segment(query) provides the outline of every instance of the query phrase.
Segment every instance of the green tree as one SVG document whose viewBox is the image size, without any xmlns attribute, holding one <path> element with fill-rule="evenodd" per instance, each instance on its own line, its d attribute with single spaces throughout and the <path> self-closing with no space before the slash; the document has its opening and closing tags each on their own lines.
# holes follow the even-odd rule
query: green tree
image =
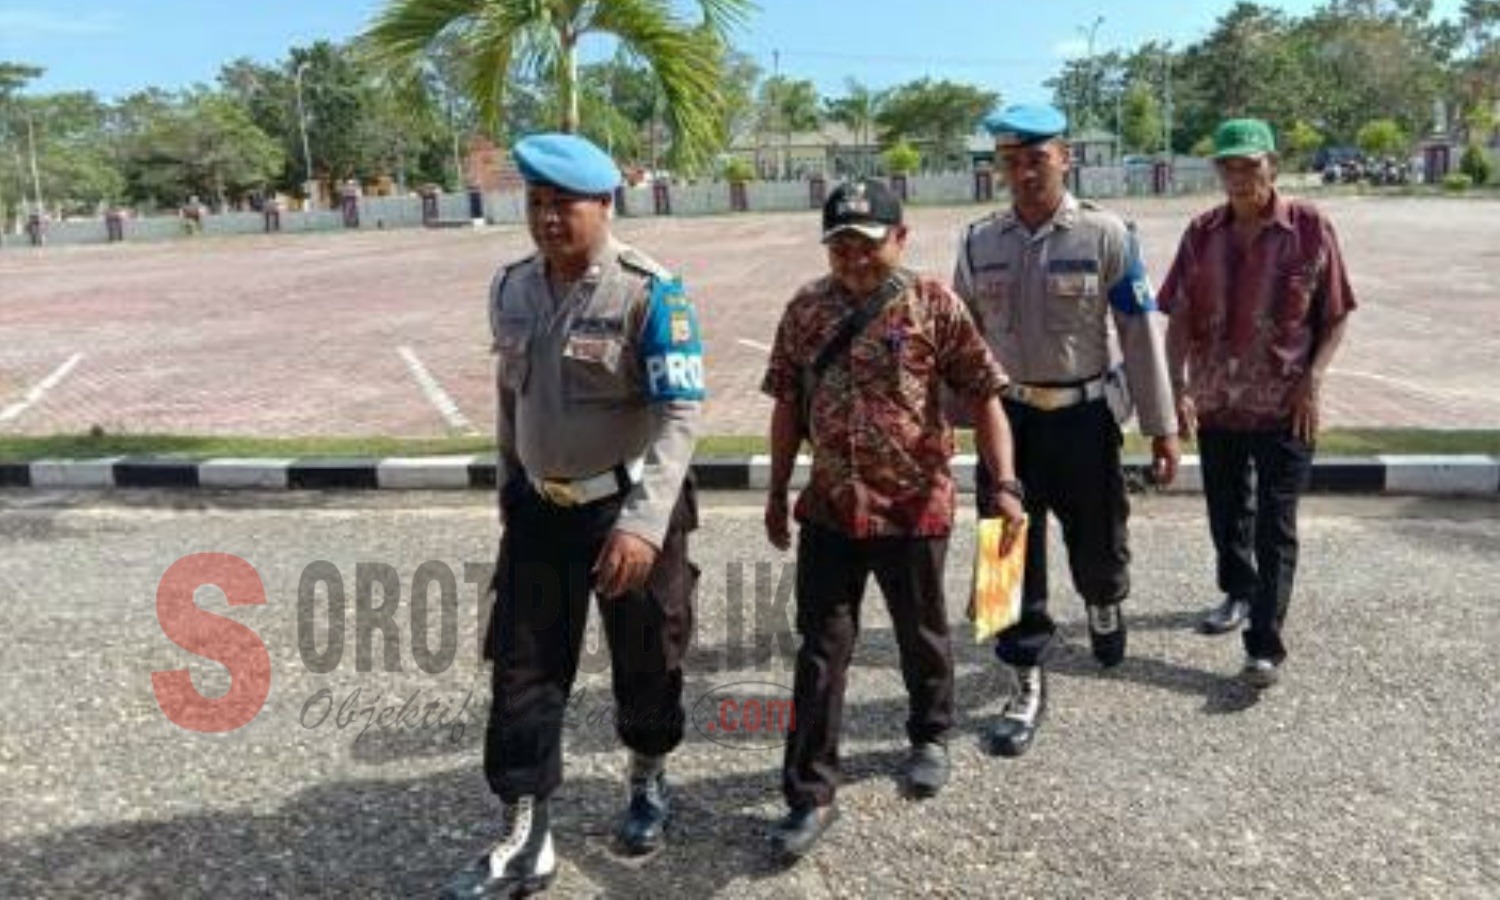
<svg viewBox="0 0 1500 900">
<path fill-rule="evenodd" d="M 1473 185 L 1482 185 L 1488 182 L 1492 174 L 1492 166 L 1487 156 L 1481 147 L 1471 143 L 1466 148 L 1460 160 L 1459 168 L 1462 173 L 1468 175 Z"/>
<path fill-rule="evenodd" d="M 922 163 L 922 154 L 909 142 L 902 140 L 888 148 L 881 154 L 888 173 L 899 175 L 908 175 L 918 170 Z"/>
<path fill-rule="evenodd" d="M 130 192 L 136 199 L 167 206 L 177 206 L 194 195 L 212 200 L 219 210 L 250 191 L 264 188 L 279 175 L 285 162 L 283 149 L 252 122 L 246 109 L 222 94 L 201 91 L 187 96 L 177 105 L 157 111 L 131 139 L 128 153 Z"/>
<path fill-rule="evenodd" d="M 1152 153 L 1162 148 L 1164 123 L 1161 105 L 1150 85 L 1138 83 L 1127 89 L 1123 101 L 1121 138 L 1127 152 Z"/>
<path fill-rule="evenodd" d="M 507 99 L 508 88 L 517 78 L 548 85 L 557 96 L 558 127 L 569 132 L 579 131 L 581 98 L 577 56 L 579 41 L 590 35 L 609 35 L 653 72 L 662 93 L 664 116 L 673 139 L 670 152 L 674 166 L 690 168 L 704 164 L 722 141 L 724 109 L 719 88 L 728 33 L 754 9 L 751 0 L 695 0 L 702 20 L 692 23 L 677 13 L 671 0 L 390 0 L 366 35 L 375 54 L 397 66 L 414 66 L 436 41 L 448 36 L 462 49 L 468 93 L 477 103 L 483 122 L 496 124 Z"/>
<path fill-rule="evenodd" d="M 0 144 L 3 148 L 0 165 L 4 185 L 0 197 L 7 205 L 42 202 L 48 209 L 68 214 L 90 214 L 121 195 L 124 182 L 109 146 L 107 127 L 110 109 L 89 91 L 38 95 L 19 95 L 17 82 L 22 78 L 13 67 L 9 74 L 10 89 L 0 88 Z"/>
<path fill-rule="evenodd" d="M 940 167 L 967 166 L 966 138 L 976 129 L 983 117 L 999 103 L 999 93 L 945 80 L 937 82 L 924 78 L 897 87 L 890 92 L 877 115 L 877 123 L 882 128 L 881 143 L 890 144 L 905 140 L 926 142 L 931 149 L 925 156 Z"/>
<path fill-rule="evenodd" d="M 1308 123 L 1299 119 L 1284 134 L 1281 141 L 1283 153 L 1287 166 L 1306 169 L 1311 157 L 1325 142 L 1324 135 Z"/>
<path fill-rule="evenodd" d="M 856 79 L 848 78 L 845 83 L 845 94 L 841 97 L 824 100 L 824 112 L 827 118 L 848 127 L 858 141 L 866 146 L 872 143 L 873 131 L 886 98 L 886 92 L 872 89 Z"/>
<path fill-rule="evenodd" d="M 819 97 L 815 85 L 809 80 L 774 76 L 760 84 L 760 131 L 764 134 L 782 137 L 788 149 L 783 160 L 782 177 L 792 177 L 790 150 L 793 133 L 815 130 L 821 122 Z"/>
<path fill-rule="evenodd" d="M 1367 123 L 1359 129 L 1356 140 L 1357 144 L 1366 155 L 1376 157 L 1392 156 L 1404 157 L 1409 144 L 1409 138 L 1398 123 L 1390 119 L 1381 119 Z"/>
<path fill-rule="evenodd" d="M 22 64 L 0 61 L 0 234 L 11 220 L 12 211 L 21 208 L 25 190 L 24 168 L 20 163 L 21 158 L 17 135 L 24 135 L 24 120 L 19 114 L 19 93 L 31 81 L 43 74 L 42 68 Z"/>
</svg>

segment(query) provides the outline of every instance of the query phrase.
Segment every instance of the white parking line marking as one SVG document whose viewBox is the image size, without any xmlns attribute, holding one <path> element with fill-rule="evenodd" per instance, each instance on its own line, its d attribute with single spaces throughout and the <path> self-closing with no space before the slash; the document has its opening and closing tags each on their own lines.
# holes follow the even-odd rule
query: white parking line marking
<svg viewBox="0 0 1500 900">
<path fill-rule="evenodd" d="M 752 349 L 765 353 L 771 353 L 772 347 L 766 344 L 748 339 L 740 338 L 737 342 Z"/>
<path fill-rule="evenodd" d="M 452 428 L 471 434 L 477 433 L 469 421 L 458 408 L 455 402 L 443 389 L 409 347 L 401 346 L 398 351 L 425 395 Z"/>
<path fill-rule="evenodd" d="M 64 379 L 84 357 L 84 353 L 75 353 L 73 356 L 29 390 L 24 399 L 8 406 L 0 411 L 0 423 L 7 422 L 16 418 L 41 399 L 47 391 L 54 387 Z"/>
</svg>

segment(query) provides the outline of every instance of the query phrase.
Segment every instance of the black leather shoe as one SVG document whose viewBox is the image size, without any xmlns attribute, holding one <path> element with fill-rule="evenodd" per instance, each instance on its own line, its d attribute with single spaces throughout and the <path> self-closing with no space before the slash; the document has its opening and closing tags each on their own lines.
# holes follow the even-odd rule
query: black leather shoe
<svg viewBox="0 0 1500 900">
<path fill-rule="evenodd" d="M 951 769 L 946 746 L 940 742 L 932 741 L 914 746 L 904 765 L 905 786 L 908 793 L 915 798 L 928 798 L 936 795 L 948 782 Z"/>
<path fill-rule="evenodd" d="M 1018 757 L 1025 753 L 1031 745 L 1045 713 L 1046 705 L 1045 671 L 1039 666 L 1016 668 L 1018 689 L 1008 702 L 1000 720 L 985 732 L 985 745 L 990 754 L 1008 757 Z"/>
<path fill-rule="evenodd" d="M 670 801 L 664 773 L 658 770 L 653 776 L 631 777 L 629 789 L 630 799 L 616 836 L 621 849 L 628 855 L 639 856 L 655 852 L 663 846 L 665 829 L 670 813 Z"/>
<path fill-rule="evenodd" d="M 806 855 L 815 845 L 827 829 L 838 820 L 840 813 L 835 803 L 825 806 L 811 806 L 794 809 L 772 827 L 769 837 L 773 851 L 785 860 L 793 861 Z"/>
<path fill-rule="evenodd" d="M 1238 629 L 1246 622 L 1249 612 L 1249 602 L 1244 599 L 1226 597 L 1222 603 L 1207 613 L 1200 623 L 1199 628 L 1200 633 L 1215 635 L 1225 633 Z"/>
<path fill-rule="evenodd" d="M 1257 690 L 1264 690 L 1276 685 L 1280 679 L 1280 665 L 1271 659 L 1251 657 L 1247 658 L 1240 671 L 1240 676 L 1244 683 Z"/>
<path fill-rule="evenodd" d="M 500 842 L 490 853 L 480 857 L 452 878 L 445 886 L 440 896 L 445 900 L 466 900 L 470 898 L 500 898 L 523 897 L 546 889 L 556 876 L 556 862 L 550 830 L 547 803 L 522 796 L 515 804 L 507 804 L 504 811 L 505 832 Z"/>
<path fill-rule="evenodd" d="M 1119 603 L 1103 605 L 1087 605 L 1089 635 L 1093 654 L 1097 661 L 1106 668 L 1119 665 L 1125 657 L 1127 634 L 1125 621 Z"/>
</svg>

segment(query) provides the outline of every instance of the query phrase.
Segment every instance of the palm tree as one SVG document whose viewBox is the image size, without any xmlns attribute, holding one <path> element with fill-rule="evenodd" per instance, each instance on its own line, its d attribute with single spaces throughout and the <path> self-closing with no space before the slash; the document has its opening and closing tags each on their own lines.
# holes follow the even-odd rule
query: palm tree
<svg viewBox="0 0 1500 900">
<path fill-rule="evenodd" d="M 877 117 L 884 103 L 887 92 L 873 90 L 856 79 L 848 78 L 845 86 L 846 96 L 825 101 L 826 114 L 829 119 L 848 127 L 861 147 L 859 175 L 868 175 L 868 159 L 863 151 L 869 147 Z"/>
<path fill-rule="evenodd" d="M 719 80 L 728 35 L 755 8 L 752 0 L 694 0 L 703 17 L 696 25 L 674 11 L 674 0 L 390 0 L 364 36 L 377 59 L 391 66 L 410 67 L 440 40 L 453 39 L 466 63 L 466 83 L 483 121 L 492 127 L 498 120 L 512 78 L 546 83 L 556 87 L 561 131 L 577 132 L 581 122 L 577 46 L 586 34 L 614 36 L 626 53 L 641 60 L 652 72 L 660 87 L 666 124 L 673 137 L 669 158 L 679 168 L 703 166 L 717 148 L 723 110 Z"/>
</svg>

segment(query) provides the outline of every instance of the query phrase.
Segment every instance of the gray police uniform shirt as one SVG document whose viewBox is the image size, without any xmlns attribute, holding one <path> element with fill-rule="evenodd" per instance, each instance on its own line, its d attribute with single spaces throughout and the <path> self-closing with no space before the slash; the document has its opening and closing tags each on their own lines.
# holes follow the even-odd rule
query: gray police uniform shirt
<svg viewBox="0 0 1500 900">
<path fill-rule="evenodd" d="M 1162 333 L 1149 314 L 1156 307 L 1133 230 L 1118 216 L 1066 192 L 1053 218 L 1032 233 L 1012 209 L 995 213 L 969 225 L 960 244 L 953 285 L 979 322 L 1001 366 L 1017 383 L 1036 384 L 1077 382 L 1107 373 L 1114 359 L 1110 337 L 1111 316 L 1142 432 L 1155 437 L 1176 434 L 1177 427 Z"/>
<path fill-rule="evenodd" d="M 518 462 L 530 478 L 579 479 L 644 460 L 644 474 L 626 498 L 616 527 L 641 537 L 660 547 L 695 448 L 701 410 L 702 385 L 701 348 L 690 366 L 673 357 L 670 368 L 642 358 L 642 334 L 654 285 L 673 283 L 667 270 L 640 252 L 612 238 L 601 249 L 583 277 L 555 300 L 541 255 L 536 255 L 500 270 L 491 286 L 490 317 L 497 359 L 499 478 L 503 486 Z M 682 298 L 683 318 L 672 317 L 672 329 L 698 347 L 696 315 Z"/>
</svg>

